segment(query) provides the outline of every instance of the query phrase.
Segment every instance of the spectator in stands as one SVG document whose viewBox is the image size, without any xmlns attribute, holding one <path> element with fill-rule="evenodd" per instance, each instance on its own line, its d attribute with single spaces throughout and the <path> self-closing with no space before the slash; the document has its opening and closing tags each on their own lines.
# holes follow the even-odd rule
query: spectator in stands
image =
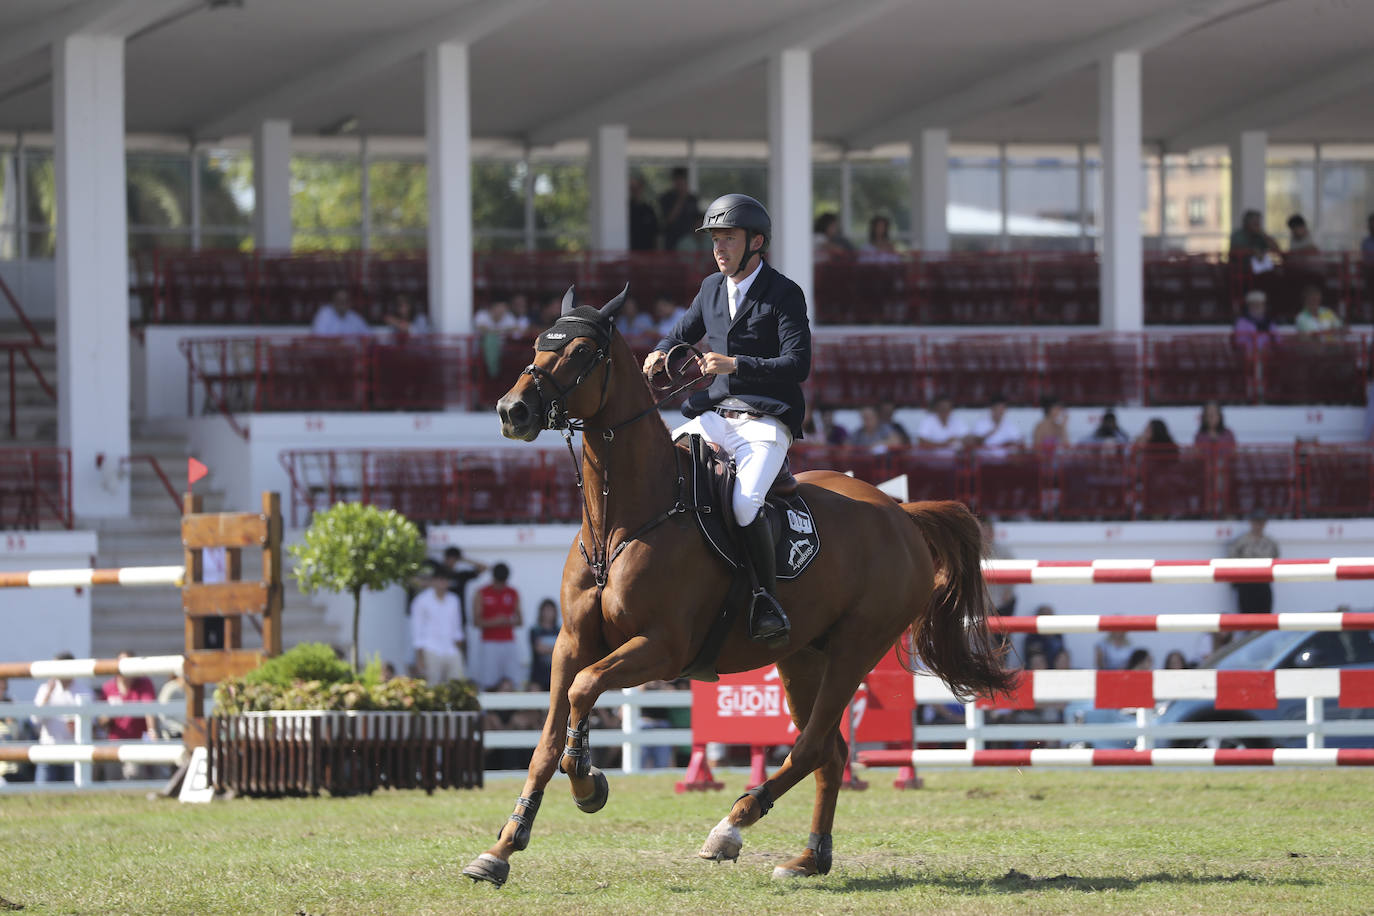
<svg viewBox="0 0 1374 916">
<path fill-rule="evenodd" d="M 555 644 L 560 631 L 558 607 L 553 598 L 544 598 L 538 607 L 536 623 L 529 630 L 529 642 L 531 658 L 529 681 L 533 689 L 549 690 L 551 686 L 551 668 Z"/>
<path fill-rule="evenodd" d="M 661 196 L 659 202 L 664 250 L 677 250 L 679 241 L 685 238 L 691 239 L 700 224 L 700 206 L 697 198 L 688 185 L 688 170 L 684 167 L 675 167 L 671 173 L 672 188 Z"/>
<path fill-rule="evenodd" d="M 1166 656 L 1163 668 L 1166 670 L 1184 670 L 1190 667 L 1187 662 L 1183 653 L 1176 649 L 1170 651 Z"/>
<path fill-rule="evenodd" d="M 519 593 L 509 585 L 510 568 L 505 562 L 498 562 L 491 568 L 492 582 L 479 590 L 475 624 L 479 629 L 479 639 L 473 664 L 479 685 L 493 685 L 505 677 L 517 683 L 523 680 L 519 645 L 515 639 L 515 629 L 522 625 Z"/>
<path fill-rule="evenodd" d="M 919 448 L 951 455 L 963 447 L 970 433 L 966 424 L 953 415 L 953 404 L 949 395 L 939 394 L 933 402 L 931 409 L 922 419 L 917 429 L 915 440 Z"/>
<path fill-rule="evenodd" d="M 1286 270 L 1302 274 L 1308 278 L 1320 280 L 1322 274 L 1321 253 L 1302 214 L 1294 214 L 1286 221 L 1290 232 L 1289 250 L 1284 260 Z"/>
<path fill-rule="evenodd" d="M 653 318 L 656 323 L 655 330 L 662 335 L 667 336 L 671 334 L 680 320 L 686 313 L 686 308 L 675 304 L 670 298 L 661 295 L 654 301 Z"/>
<path fill-rule="evenodd" d="M 523 316 L 516 315 L 512 312 L 509 302 L 503 300 L 494 302 L 485 308 L 479 308 L 473 316 L 474 330 L 480 334 L 492 334 L 502 336 L 509 336 L 520 332 L 526 328 L 527 323 Z"/>
<path fill-rule="evenodd" d="M 658 216 L 653 206 L 644 198 L 645 184 L 642 178 L 636 176 L 630 179 L 628 191 L 629 199 L 628 227 L 630 251 L 654 251 L 658 246 L 659 226 Z"/>
<path fill-rule="evenodd" d="M 347 289 L 337 289 L 329 303 L 320 308 L 313 319 L 311 334 L 317 336 L 368 336 L 373 332 L 366 320 L 353 309 L 351 295 Z"/>
<path fill-rule="evenodd" d="M 1252 264 L 1255 273 L 1262 273 L 1275 266 L 1270 255 L 1277 255 L 1281 253 L 1277 241 L 1263 230 L 1263 216 L 1259 211 L 1251 209 L 1243 213 L 1241 226 L 1232 233 L 1230 240 L 1230 258 L 1245 257 L 1266 266 L 1256 270 Z"/>
<path fill-rule="evenodd" d="M 814 236 L 815 258 L 817 262 L 837 258 L 848 258 L 854 254 L 853 245 L 843 235 L 838 215 L 832 212 L 827 212 L 817 216 L 813 226 Z"/>
<path fill-rule="evenodd" d="M 1135 440 L 1135 444 L 1160 454 L 1170 452 L 1177 455 L 1179 447 L 1170 432 L 1165 421 L 1161 418 L 1156 417 L 1151 419 Z"/>
<path fill-rule="evenodd" d="M 656 323 L 653 317 L 641 311 L 637 300 L 631 296 L 627 296 L 616 322 L 617 329 L 627 336 L 656 334 Z"/>
<path fill-rule="evenodd" d="M 489 569 L 487 565 L 475 560 L 465 559 L 461 547 L 451 546 L 444 550 L 442 562 L 443 570 L 448 580 L 448 590 L 456 596 L 459 604 L 460 631 L 466 636 L 468 621 L 468 616 L 466 608 L 466 589 L 471 582 Z"/>
<path fill-rule="evenodd" d="M 882 423 L 877 407 L 864 407 L 859 410 L 861 426 L 850 438 L 850 444 L 857 446 L 870 448 L 876 451 L 884 451 L 893 438 L 892 430 Z"/>
<path fill-rule="evenodd" d="M 1139 671 L 1148 671 L 1153 670 L 1154 664 L 1152 655 L 1148 649 L 1139 648 L 1132 651 L 1125 667 L 1126 670 Z"/>
<path fill-rule="evenodd" d="M 1052 660 L 1052 667 L 1055 669 L 1064 670 L 1073 669 L 1073 665 L 1070 653 L 1066 648 L 1056 653 Z"/>
<path fill-rule="evenodd" d="M 1204 450 L 1215 456 L 1223 456 L 1231 454 L 1235 450 L 1236 442 L 1233 432 L 1226 426 L 1219 402 L 1215 400 L 1209 400 L 1204 404 L 1198 429 L 1195 435 L 1194 446 Z"/>
<path fill-rule="evenodd" d="M 451 592 L 448 572 L 442 564 L 431 561 L 416 583 L 420 589 L 410 603 L 410 626 L 416 666 L 428 683 L 435 684 L 465 678 L 464 650 L 466 639 L 461 617 L 461 609 L 457 596 Z"/>
<path fill-rule="evenodd" d="M 1268 514 L 1257 508 L 1250 514 L 1250 529 L 1232 544 L 1228 552 L 1228 557 L 1248 559 L 1280 557 L 1280 550 L 1275 540 L 1264 533 Z M 1273 609 L 1273 591 L 1270 582 L 1256 583 L 1234 583 L 1239 613 L 1271 613 Z"/>
<path fill-rule="evenodd" d="M 1069 664 L 1060 665 L 1057 660 L 1061 654 L 1067 655 L 1063 634 L 1037 633 L 1032 633 L 1027 635 L 1024 642 L 1023 651 L 1028 657 L 1033 652 L 1041 652 L 1054 663 L 1054 667 L 1070 667 Z M 1042 604 L 1036 608 L 1035 616 L 1053 616 L 1055 612 L 1053 606 L 1046 604 Z"/>
<path fill-rule="evenodd" d="M 1120 427 L 1114 410 L 1109 408 L 1103 412 L 1098 425 L 1091 434 L 1079 443 L 1083 445 L 1096 446 L 1129 444 L 1131 437 Z"/>
<path fill-rule="evenodd" d="M 907 446 L 911 444 L 911 436 L 903 425 L 895 416 L 896 404 L 889 400 L 883 400 L 877 405 L 879 421 L 890 430 L 889 444 L 896 446 Z"/>
<path fill-rule="evenodd" d="M 128 703 L 157 701 L 157 692 L 151 679 L 145 676 L 130 677 L 121 673 L 101 686 L 100 693 L 102 701 L 114 705 Z M 97 724 L 104 729 L 106 738 L 115 741 L 139 741 L 157 734 L 156 715 L 146 714 L 137 716 L 100 717 Z M 128 780 L 148 778 L 148 770 L 146 765 L 131 762 L 104 764 L 104 778 L 110 780 L 121 778 Z M 126 650 L 118 653 L 117 659 L 121 660 L 133 657 L 133 653 Z"/>
<path fill-rule="evenodd" d="M 1302 309 L 1296 317 L 1295 324 L 1297 332 L 1304 335 L 1318 335 L 1324 337 L 1335 337 L 1345 330 L 1340 318 L 1328 307 L 1322 304 L 1322 289 L 1313 283 L 1302 288 Z"/>
<path fill-rule="evenodd" d="M 878 215 L 870 218 L 867 243 L 862 246 L 859 253 L 859 261 L 870 263 L 895 263 L 901 261 L 895 242 L 890 238 L 891 221 L 887 216 Z"/>
<path fill-rule="evenodd" d="M 842 445 L 847 443 L 849 439 L 848 429 L 834 421 L 834 408 L 822 407 L 813 410 L 813 404 L 808 401 L 803 422 L 803 433 L 812 440 L 822 441 L 829 445 Z"/>
<path fill-rule="evenodd" d="M 35 705 L 44 706 L 85 705 L 91 701 L 91 693 L 82 683 L 70 678 L 50 678 L 40 685 L 34 700 Z M 39 743 L 43 745 L 70 744 L 74 742 L 75 715 L 60 714 L 40 718 L 36 716 L 32 720 L 39 733 Z M 74 774 L 74 764 L 37 764 L 35 782 L 46 783 L 72 781 Z M 69 652 L 62 652 L 55 656 L 55 661 L 71 660 L 75 657 Z"/>
<path fill-rule="evenodd" d="M 1131 663 L 1135 647 L 1131 644 L 1126 631 L 1111 631 L 1094 644 L 1094 653 L 1095 667 L 1099 670 L 1124 670 Z"/>
<path fill-rule="evenodd" d="M 993 454 L 1001 454 L 1013 449 L 1019 449 L 1025 447 L 1025 435 L 1007 415 L 1008 401 L 1004 395 L 996 394 L 991 399 L 988 415 L 978 420 L 974 425 L 968 441 L 971 447 L 977 448 Z"/>
<path fill-rule="evenodd" d="M 1069 437 L 1067 427 L 1067 411 L 1056 397 L 1047 397 L 1042 400 L 1043 416 L 1032 431 L 1032 446 L 1037 452 L 1050 453 L 1069 444 Z"/>
<path fill-rule="evenodd" d="M 431 329 L 427 315 L 423 313 L 417 313 L 413 302 L 410 297 L 404 294 L 400 294 L 396 297 L 391 310 L 384 318 L 385 323 L 394 330 L 398 337 L 429 334 Z"/>
<path fill-rule="evenodd" d="M 1249 353 L 1261 352 L 1275 340 L 1272 320 L 1267 317 L 1267 296 L 1263 290 L 1252 289 L 1245 296 L 1245 312 L 1236 321 L 1233 332 L 1236 342 Z"/>
</svg>

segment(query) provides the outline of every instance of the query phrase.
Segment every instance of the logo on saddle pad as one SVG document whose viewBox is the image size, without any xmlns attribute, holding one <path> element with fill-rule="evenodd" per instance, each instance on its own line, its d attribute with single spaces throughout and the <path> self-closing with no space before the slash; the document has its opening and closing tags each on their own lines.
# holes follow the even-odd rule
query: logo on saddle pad
<svg viewBox="0 0 1374 916">
<path fill-rule="evenodd" d="M 787 511 L 787 516 L 789 527 L 794 531 L 803 534 L 810 534 L 815 530 L 811 519 L 808 514 L 789 508 Z"/>
<path fill-rule="evenodd" d="M 792 571 L 798 571 L 805 566 L 817 550 L 815 544 L 809 540 L 804 538 L 792 541 L 787 562 Z"/>
</svg>

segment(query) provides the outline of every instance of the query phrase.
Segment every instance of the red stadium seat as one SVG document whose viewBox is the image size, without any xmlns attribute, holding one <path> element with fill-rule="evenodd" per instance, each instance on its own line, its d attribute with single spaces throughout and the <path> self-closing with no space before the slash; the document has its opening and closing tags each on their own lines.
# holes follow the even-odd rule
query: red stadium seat
<svg viewBox="0 0 1374 916">
<path fill-rule="evenodd" d="M 1234 518 L 1248 518 L 1255 510 L 1263 511 L 1272 517 L 1291 517 L 1296 512 L 1298 475 L 1296 456 L 1291 447 L 1250 447 L 1236 448 L 1232 453 L 1218 456 L 1218 475 L 1224 498 L 1224 515 Z"/>
<path fill-rule="evenodd" d="M 1044 257 L 1033 257 L 1030 261 L 1029 297 L 1031 302 L 1031 321 L 1038 325 L 1096 325 L 1100 322 L 1101 305 L 1099 264 L 1095 255 L 1056 255 Z"/>
<path fill-rule="evenodd" d="M 1213 482 L 1215 478 L 1207 454 L 1197 449 L 1168 446 L 1147 445 L 1136 450 L 1134 458 L 1138 481 L 1136 519 L 1197 519 L 1213 517 L 1215 504 Z"/>
<path fill-rule="evenodd" d="M 1128 455 L 1120 445 L 1070 447 L 1057 450 L 1052 457 L 1043 459 L 1052 471 L 1054 492 L 1048 508 L 1051 514 L 1064 519 L 1098 520 L 1129 518 L 1135 508 Z"/>
<path fill-rule="evenodd" d="M 1067 405 L 1093 406 L 1122 404 L 1135 401 L 1139 396 L 1140 359 L 1139 341 L 1133 338 L 1082 335 L 1060 340 L 1045 341 L 1042 345 L 1043 377 L 1041 392 L 1058 398 Z"/>
<path fill-rule="evenodd" d="M 967 406 L 988 404 L 996 394 L 1004 395 L 1012 405 L 1026 406 L 1035 404 L 1039 398 L 1038 369 L 1034 339 L 1028 335 L 1013 337 L 988 335 L 929 340 L 926 346 L 925 365 L 933 397 L 944 393 L 956 398 L 956 404 Z"/>
<path fill-rule="evenodd" d="M 1245 350 L 1236 344 L 1230 335 L 1197 334 L 1158 337 L 1154 335 L 1147 336 L 1145 346 L 1146 403 L 1157 405 L 1202 403 L 1208 400 L 1216 400 L 1224 404 L 1250 403 L 1253 371 Z"/>
<path fill-rule="evenodd" d="M 1043 487 L 1041 457 L 1033 452 L 1015 452 L 1003 455 L 996 455 L 980 452 L 974 455 L 971 476 L 972 507 L 980 516 L 1004 519 L 1038 517 L 1043 509 Z"/>
<path fill-rule="evenodd" d="M 1272 404 L 1309 404 L 1364 405 L 1366 400 L 1365 375 L 1366 345 L 1361 338 L 1350 336 L 1338 339 L 1325 339 L 1284 336 L 1264 351 L 1260 359 L 1263 401 Z"/>
<path fill-rule="evenodd" d="M 1300 455 L 1302 471 L 1301 512 L 1306 517 L 1354 516 L 1369 515 L 1374 505 L 1374 448 L 1353 446 L 1337 447 L 1303 446 Z"/>
</svg>

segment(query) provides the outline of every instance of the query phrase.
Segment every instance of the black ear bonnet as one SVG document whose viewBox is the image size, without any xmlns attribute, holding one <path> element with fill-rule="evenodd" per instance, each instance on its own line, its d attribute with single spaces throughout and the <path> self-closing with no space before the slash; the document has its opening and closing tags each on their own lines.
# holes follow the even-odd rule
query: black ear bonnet
<svg viewBox="0 0 1374 916">
<path fill-rule="evenodd" d="M 609 347 L 613 328 L 613 321 L 605 317 L 600 310 L 592 306 L 577 306 L 570 312 L 562 316 L 549 328 L 540 334 L 536 341 L 536 349 L 540 351 L 555 351 L 563 349 L 569 341 L 579 337 L 587 337 L 594 340 L 598 348 L 604 350 Z"/>
</svg>

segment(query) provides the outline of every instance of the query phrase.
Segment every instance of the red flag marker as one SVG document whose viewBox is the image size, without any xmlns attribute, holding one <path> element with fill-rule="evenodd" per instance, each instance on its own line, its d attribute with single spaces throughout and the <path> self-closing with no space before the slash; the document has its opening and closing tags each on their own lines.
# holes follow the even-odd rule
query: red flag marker
<svg viewBox="0 0 1374 916">
<path fill-rule="evenodd" d="M 193 486 L 195 482 L 203 478 L 208 474 L 208 467 L 196 459 L 192 457 L 188 459 L 188 469 L 187 473 L 188 485 L 188 490 Z"/>
</svg>

